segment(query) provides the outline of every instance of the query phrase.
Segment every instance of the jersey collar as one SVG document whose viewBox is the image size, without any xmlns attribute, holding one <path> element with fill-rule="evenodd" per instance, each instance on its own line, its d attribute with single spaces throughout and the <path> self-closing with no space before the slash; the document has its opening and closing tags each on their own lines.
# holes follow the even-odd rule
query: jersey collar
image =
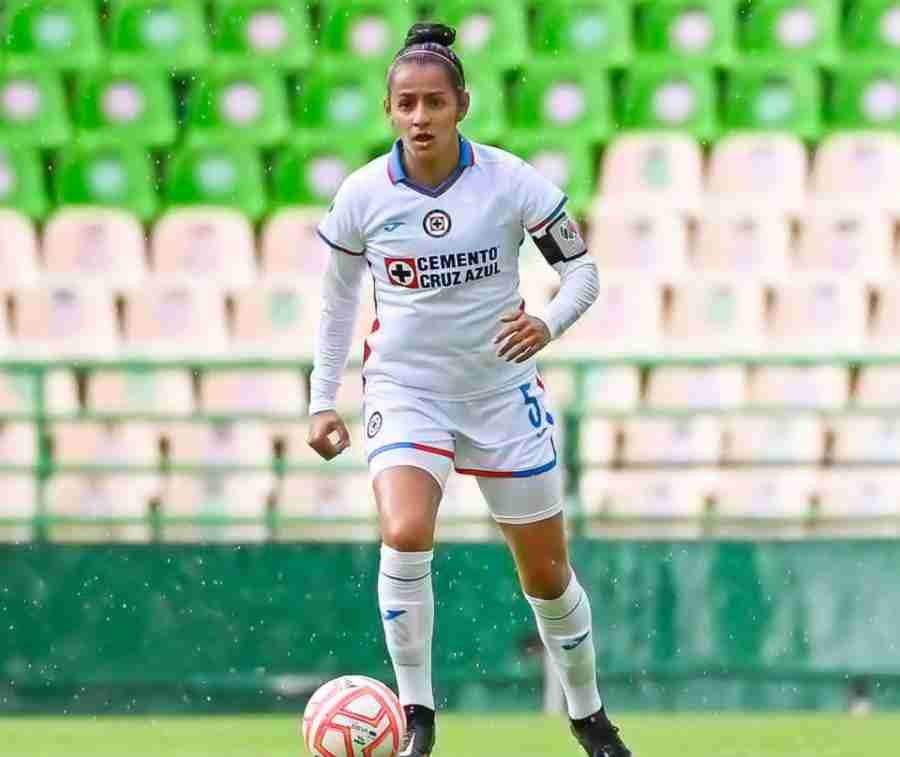
<svg viewBox="0 0 900 757">
<path fill-rule="evenodd" d="M 459 178 L 466 168 L 475 164 L 474 150 L 470 142 L 460 135 L 459 140 L 459 161 L 453 172 L 439 185 L 433 188 L 420 185 L 411 180 L 406 174 L 402 160 L 402 139 L 397 139 L 393 146 L 388 161 L 388 175 L 393 186 L 401 182 L 413 190 L 430 197 L 438 197 L 448 190 Z"/>
</svg>

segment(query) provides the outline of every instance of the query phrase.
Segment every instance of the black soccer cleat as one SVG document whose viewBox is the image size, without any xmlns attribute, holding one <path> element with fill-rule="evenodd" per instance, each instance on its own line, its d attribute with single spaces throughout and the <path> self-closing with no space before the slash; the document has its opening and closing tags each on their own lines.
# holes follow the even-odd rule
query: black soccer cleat
<svg viewBox="0 0 900 757">
<path fill-rule="evenodd" d="M 435 711 L 420 705 L 406 705 L 403 707 L 406 717 L 407 727 L 398 752 L 398 757 L 429 757 L 434 747 L 436 730 L 435 725 Z"/>
<path fill-rule="evenodd" d="M 627 748 L 618 735 L 618 728 L 609 721 L 604 708 L 601 709 L 586 718 L 571 721 L 571 729 L 573 734 L 584 749 L 589 757 L 632 757 L 632 752 Z"/>
</svg>

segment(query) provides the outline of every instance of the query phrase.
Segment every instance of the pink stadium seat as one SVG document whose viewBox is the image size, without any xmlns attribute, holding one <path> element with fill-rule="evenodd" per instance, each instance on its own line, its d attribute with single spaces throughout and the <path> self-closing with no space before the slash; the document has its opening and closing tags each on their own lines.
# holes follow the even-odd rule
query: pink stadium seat
<svg viewBox="0 0 900 757">
<path fill-rule="evenodd" d="M 714 365 L 701 367 L 681 366 L 659 366 L 650 373 L 647 397 L 647 404 L 654 407 L 691 408 L 696 410 L 725 408 L 736 409 L 742 407 L 746 400 L 746 376 L 743 367 L 732 365 Z"/>
<path fill-rule="evenodd" d="M 270 278 L 286 275 L 307 278 L 317 278 L 322 276 L 327 266 L 331 251 L 322 242 L 317 233 L 318 225 L 327 211 L 327 208 L 292 208 L 277 211 L 266 224 L 262 231 L 261 246 L 261 271 L 263 275 Z"/>
<path fill-rule="evenodd" d="M 8 474 L 0 473 L 0 518 L 11 518 L 28 519 L 33 518 L 36 513 L 36 505 L 37 501 L 35 480 L 32 474 Z M 32 530 L 31 525 L 4 526 L 0 523 L 0 543 L 17 543 L 30 541 L 32 537 Z"/>
<path fill-rule="evenodd" d="M 149 522 L 130 524 L 90 524 L 91 519 L 116 518 L 148 519 L 150 510 L 149 493 L 154 489 L 152 482 L 126 475 L 90 476 L 71 474 L 58 474 L 50 480 L 47 490 L 48 513 L 52 516 L 85 519 L 89 523 L 76 525 L 57 523 L 50 525 L 50 538 L 56 541 L 91 541 L 95 542 L 118 541 L 140 542 L 150 540 Z"/>
<path fill-rule="evenodd" d="M 845 367 L 838 365 L 819 365 L 817 366 L 761 366 L 752 374 L 750 384 L 750 400 L 753 405 L 774 406 L 782 406 L 822 410 L 839 409 L 847 403 L 849 388 L 849 376 Z"/>
<path fill-rule="evenodd" d="M 665 344 L 668 352 L 679 354 L 731 355 L 760 353 L 763 342 L 765 327 L 765 292 L 759 283 L 720 276 L 714 277 L 696 277 L 678 286 L 674 291 Z"/>
<path fill-rule="evenodd" d="M 126 304 L 124 348 L 129 355 L 168 358 L 197 358 L 226 355 L 228 351 L 224 299 L 216 287 L 195 285 L 179 282 L 152 282 L 128 294 Z"/>
<path fill-rule="evenodd" d="M 576 383 L 572 372 L 569 368 L 562 366 L 556 367 L 548 366 L 540 368 L 540 374 L 549 395 L 551 404 L 557 408 L 562 408 L 574 401 L 576 394 Z"/>
<path fill-rule="evenodd" d="M 301 282 L 294 279 L 284 281 L 264 281 L 236 294 L 235 305 L 234 348 L 242 354 L 287 358 L 296 358 L 313 355 L 315 332 L 319 320 L 320 304 L 318 281 Z"/>
<path fill-rule="evenodd" d="M 796 137 L 785 134 L 756 133 L 752 134 L 733 134 L 716 143 L 711 155 L 708 186 L 711 200 L 726 199 L 740 204 L 761 206 L 784 215 L 798 215 L 804 208 L 809 167 L 806 149 Z"/>
<path fill-rule="evenodd" d="M 868 467 L 856 469 L 841 468 L 824 471 L 821 476 L 818 514 L 824 518 L 847 518 L 896 517 L 900 516 L 900 472 L 895 468 L 879 468 Z"/>
<path fill-rule="evenodd" d="M 900 286 L 895 279 L 888 279 L 877 289 L 876 304 L 871 323 L 871 328 L 865 350 L 870 353 L 883 354 L 896 354 L 900 343 Z"/>
<path fill-rule="evenodd" d="M 203 465 L 226 468 L 236 465 L 252 465 L 263 466 L 271 464 L 273 448 L 269 432 L 265 424 L 249 421 L 236 423 L 217 423 L 209 425 L 201 423 L 181 423 L 173 425 L 169 433 L 169 451 L 172 462 L 176 464 Z"/>
<path fill-rule="evenodd" d="M 580 436 L 580 459 L 584 465 L 608 466 L 613 463 L 616 457 L 616 439 L 618 431 L 618 423 L 607 418 L 594 416 L 586 416 L 581 419 Z"/>
<path fill-rule="evenodd" d="M 283 517 L 309 517 L 340 520 L 349 518 L 358 519 L 373 519 L 377 512 L 367 473 L 331 475 L 324 472 L 320 474 L 290 474 L 284 478 L 278 498 L 278 510 Z"/>
<path fill-rule="evenodd" d="M 813 190 L 816 195 L 840 201 L 863 202 L 873 208 L 881 208 L 896 214 L 900 207 L 900 139 L 896 134 L 885 132 L 844 132 L 826 138 L 819 146 L 815 155 L 812 177 Z"/>
<path fill-rule="evenodd" d="M 305 377 L 297 371 L 281 370 L 249 371 L 211 371 L 203 374 L 201 381 L 201 410 L 208 413 L 255 413 L 259 414 L 296 416 L 305 415 L 307 408 L 307 390 Z"/>
<path fill-rule="evenodd" d="M 856 390 L 856 402 L 859 406 L 872 408 L 885 407 L 900 407 L 900 365 L 869 365 L 860 367 Z"/>
<path fill-rule="evenodd" d="M 586 513 L 592 515 L 604 515 L 618 518 L 655 519 L 698 519 L 705 513 L 706 502 L 715 480 L 715 471 L 707 469 L 674 471 L 656 470 L 602 473 L 603 478 L 592 481 L 589 476 L 582 486 L 582 495 Z"/>
<path fill-rule="evenodd" d="M 872 463 L 885 463 L 900 464 L 900 420 L 895 415 L 854 415 L 832 418 L 831 427 L 834 433 L 833 459 L 836 464 Z"/>
<path fill-rule="evenodd" d="M 89 375 L 87 383 L 87 409 L 94 411 L 116 413 L 152 413 L 172 415 L 188 415 L 194 411 L 194 403 L 191 377 L 188 372 L 176 370 L 121 371 L 98 371 Z"/>
<path fill-rule="evenodd" d="M 137 423 L 114 424 L 80 423 L 54 423 L 51 428 L 55 464 L 62 466 L 129 466 L 154 467 L 159 464 L 159 439 L 156 429 L 149 424 Z M 145 473 L 134 481 L 150 488 L 143 493 L 147 497 L 159 496 L 159 477 L 154 473 Z"/>
<path fill-rule="evenodd" d="M 659 209 L 671 209 L 690 215 L 696 215 L 701 204 L 703 163 L 699 145 L 688 136 L 672 133 L 646 133 L 621 136 L 608 147 L 603 162 L 600 183 L 600 193 L 605 201 L 633 206 L 649 206 Z"/>
<path fill-rule="evenodd" d="M 37 458 L 37 438 L 36 427 L 31 423 L 8 422 L 0 420 L 0 466 L 7 465 L 14 465 L 21 466 L 34 464 Z"/>
<path fill-rule="evenodd" d="M 714 416 L 693 415 L 684 418 L 644 417 L 630 417 L 623 422 L 624 442 L 623 462 L 627 465 L 674 464 L 695 465 L 716 465 L 721 457 L 722 430 L 720 421 Z"/>
<path fill-rule="evenodd" d="M 451 474 L 447 481 L 439 509 L 439 524 L 442 519 L 487 519 L 489 515 L 489 509 L 474 476 Z M 473 531 L 471 536 L 484 538 L 484 529 Z"/>
<path fill-rule="evenodd" d="M 93 282 L 101 286 L 116 289 L 140 286 L 146 275 L 144 232 L 139 219 L 124 211 L 110 208 L 68 209 L 59 210 L 50 220 L 44 229 L 43 246 L 44 265 L 49 273 L 61 275 L 75 281 Z"/>
<path fill-rule="evenodd" d="M 628 365 L 596 365 L 586 369 L 584 376 L 584 401 L 587 409 L 626 411 L 636 409 L 640 402 L 640 376 L 637 367 Z M 557 400 L 557 406 L 562 407 L 561 401 Z"/>
<path fill-rule="evenodd" d="M 0 292 L 0 359 L 13 351 L 13 345 L 11 333 L 11 327 L 8 321 L 6 299 L 4 295 Z"/>
<path fill-rule="evenodd" d="M 788 270 L 791 239 L 790 224 L 784 216 L 771 209 L 758 209 L 732 204 L 707 204 L 699 221 L 697 243 L 694 249 L 693 263 L 697 270 L 705 273 L 730 275 L 742 280 L 753 279 L 768 283 L 777 283 L 786 279 Z"/>
<path fill-rule="evenodd" d="M 15 296 L 16 349 L 21 356 L 37 358 L 101 358 L 114 356 L 118 345 L 118 336 L 113 297 L 106 289 L 94 286 L 51 283 L 45 286 L 18 291 Z"/>
<path fill-rule="evenodd" d="M 0 269 L 4 274 L 0 279 L 0 300 L 4 294 L 19 288 L 31 288 L 35 286 L 39 277 L 38 256 L 38 243 L 36 231 L 31 221 L 26 217 L 13 210 L 0 208 Z"/>
<path fill-rule="evenodd" d="M 241 212 L 222 209 L 197 208 L 170 210 L 155 225 L 152 238 L 153 270 L 159 275 L 189 276 L 208 284 L 212 283 L 227 288 L 246 287 L 255 278 L 255 240 L 249 220 Z"/>
<path fill-rule="evenodd" d="M 764 415 L 748 414 L 729 418 L 728 424 L 726 461 L 730 463 L 769 463 L 817 464 L 822 462 L 825 452 L 825 429 L 821 418 L 810 414 L 786 415 Z"/>
<path fill-rule="evenodd" d="M 723 471 L 719 476 L 715 499 L 717 516 L 724 519 L 767 519 L 788 520 L 803 519 L 809 516 L 812 500 L 817 484 L 817 470 L 813 468 L 769 466 L 764 468 Z"/>
</svg>

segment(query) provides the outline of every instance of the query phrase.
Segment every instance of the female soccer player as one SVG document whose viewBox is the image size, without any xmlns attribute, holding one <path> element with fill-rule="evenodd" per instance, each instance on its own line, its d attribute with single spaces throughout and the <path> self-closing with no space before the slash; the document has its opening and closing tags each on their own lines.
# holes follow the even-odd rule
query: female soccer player
<svg viewBox="0 0 900 757">
<path fill-rule="evenodd" d="M 415 24 L 388 71 L 385 110 L 399 136 L 392 150 L 346 178 L 318 232 L 334 251 L 327 268 L 311 392 L 309 444 L 328 461 L 350 446 L 349 432 L 334 407 L 354 328 L 360 282 L 367 267 L 374 278 L 377 316 L 364 353 L 364 424 L 370 473 L 377 503 L 382 541 L 378 594 L 386 640 L 409 725 L 400 755 L 418 757 L 430 756 L 435 739 L 431 660 L 434 608 L 431 573 L 436 514 L 450 469 L 475 477 L 514 555 L 521 584 L 565 690 L 573 733 L 590 757 L 627 757 L 631 754 L 608 719 L 598 694 L 589 600 L 569 565 L 562 510 L 562 487 L 550 412 L 533 357 L 584 313 L 597 296 L 597 272 L 578 231 L 565 212 L 566 196 L 525 162 L 502 150 L 468 141 L 457 132 L 469 104 L 462 63 L 450 48 L 456 31 L 439 24 Z M 527 312 L 518 291 L 518 251 L 526 230 L 562 279 L 559 292 L 540 317 Z"/>
</svg>

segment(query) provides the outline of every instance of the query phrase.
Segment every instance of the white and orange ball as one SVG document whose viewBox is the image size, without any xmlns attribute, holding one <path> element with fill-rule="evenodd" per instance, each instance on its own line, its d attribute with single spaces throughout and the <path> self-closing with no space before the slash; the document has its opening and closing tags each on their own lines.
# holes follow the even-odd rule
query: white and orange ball
<svg viewBox="0 0 900 757">
<path fill-rule="evenodd" d="M 307 704 L 302 723 L 302 734 L 307 750 L 315 757 L 396 757 L 406 725 L 404 712 L 395 694 L 381 682 L 364 676 L 350 675 L 329 681 L 317 690 Z"/>
</svg>

